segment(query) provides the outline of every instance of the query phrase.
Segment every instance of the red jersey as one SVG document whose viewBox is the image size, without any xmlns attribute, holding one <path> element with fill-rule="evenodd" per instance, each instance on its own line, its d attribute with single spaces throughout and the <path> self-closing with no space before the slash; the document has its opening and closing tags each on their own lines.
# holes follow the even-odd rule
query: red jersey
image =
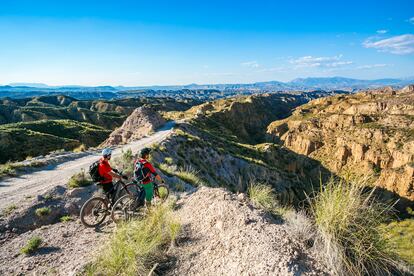
<svg viewBox="0 0 414 276">
<path fill-rule="evenodd" d="M 100 161 L 98 169 L 99 175 L 105 179 L 99 182 L 102 184 L 112 183 L 112 176 L 108 173 L 112 171 L 112 169 L 108 161 L 106 160 L 102 157 L 100 160 Z"/>
<path fill-rule="evenodd" d="M 143 172 L 145 177 L 144 178 L 142 182 L 142 184 L 147 184 L 153 181 L 151 176 L 156 176 L 157 174 L 155 169 L 152 165 L 151 163 L 144 159 L 140 159 L 135 161 L 134 167 L 136 166 L 137 162 L 140 162 L 144 167 Z"/>
</svg>

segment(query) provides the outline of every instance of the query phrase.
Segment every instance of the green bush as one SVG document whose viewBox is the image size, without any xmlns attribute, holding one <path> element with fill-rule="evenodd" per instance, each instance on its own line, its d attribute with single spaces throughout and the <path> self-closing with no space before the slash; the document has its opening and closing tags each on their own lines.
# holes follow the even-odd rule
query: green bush
<svg viewBox="0 0 414 276">
<path fill-rule="evenodd" d="M 50 214 L 51 213 L 51 209 L 48 207 L 43 207 L 39 208 L 35 210 L 35 214 L 40 217 L 46 216 Z"/>
<path fill-rule="evenodd" d="M 352 183 L 342 180 L 337 180 L 331 179 L 314 198 L 310 199 L 311 212 L 312 212 L 316 226 L 320 235 L 318 245 L 323 248 L 318 251 L 323 253 L 323 259 L 330 268 L 338 275 L 376 275 L 391 274 L 391 269 L 395 268 L 397 264 L 395 255 L 391 253 L 389 242 L 384 236 L 380 234 L 380 224 L 386 219 L 386 215 L 390 208 L 379 203 L 373 198 L 372 193 L 368 194 L 364 193 L 362 188 L 363 182 L 359 183 Z"/>
<path fill-rule="evenodd" d="M 38 237 L 32 237 L 28 242 L 23 248 L 21 248 L 20 252 L 27 255 L 32 253 L 36 251 L 38 249 L 42 242 L 42 239 Z"/>
<path fill-rule="evenodd" d="M 152 208 L 144 219 L 140 220 L 131 221 L 119 226 L 116 230 L 113 236 L 100 252 L 96 259 L 87 269 L 86 274 L 89 275 L 147 275 L 156 261 L 162 258 L 163 250 L 175 240 L 180 230 L 180 225 L 174 217 L 172 213 L 172 205 L 166 203 Z"/>
<path fill-rule="evenodd" d="M 86 174 L 84 170 L 82 168 L 81 172 L 75 174 L 71 176 L 67 185 L 69 189 L 70 189 L 87 186 L 93 184 L 93 182 Z"/>
</svg>

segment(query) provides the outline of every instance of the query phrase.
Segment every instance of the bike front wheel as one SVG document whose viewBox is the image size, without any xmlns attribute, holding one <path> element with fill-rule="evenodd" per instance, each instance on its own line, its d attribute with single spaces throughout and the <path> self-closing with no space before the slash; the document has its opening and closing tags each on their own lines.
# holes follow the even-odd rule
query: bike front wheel
<svg viewBox="0 0 414 276">
<path fill-rule="evenodd" d="M 80 218 L 83 225 L 87 227 L 95 227 L 101 224 L 105 219 L 109 213 L 108 206 L 108 201 L 105 199 L 101 197 L 93 197 L 86 201 L 84 205 L 82 207 L 80 213 Z"/>
<path fill-rule="evenodd" d="M 164 202 L 168 197 L 170 192 L 168 186 L 164 184 L 160 184 L 155 187 L 154 188 L 154 200 L 157 202 Z"/>
<path fill-rule="evenodd" d="M 114 222 L 117 223 L 128 221 L 135 218 L 141 218 L 144 214 L 144 206 L 140 201 L 138 197 L 133 196 L 126 194 L 118 199 L 115 203 L 112 209 L 111 213 L 111 217 Z"/>
</svg>

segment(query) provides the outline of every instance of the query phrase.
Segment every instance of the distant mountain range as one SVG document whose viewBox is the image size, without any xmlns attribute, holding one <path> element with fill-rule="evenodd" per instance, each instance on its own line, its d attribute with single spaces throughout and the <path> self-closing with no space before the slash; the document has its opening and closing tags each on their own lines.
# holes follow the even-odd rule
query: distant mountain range
<svg viewBox="0 0 414 276">
<path fill-rule="evenodd" d="M 146 86 L 127 87 L 121 86 L 101 86 L 91 87 L 74 85 L 56 86 L 50 86 L 40 83 L 14 83 L 0 87 L 0 98 L 4 97 L 19 98 L 47 95 L 63 94 L 81 99 L 100 98 L 108 99 L 139 95 L 147 97 L 154 96 L 154 97 L 167 96 L 175 97 L 179 91 L 186 90 L 201 90 L 204 98 L 208 97 L 209 91 L 218 95 L 213 98 L 231 96 L 235 94 L 249 94 L 261 92 L 296 91 L 308 91 L 323 90 L 327 91 L 340 90 L 351 92 L 357 91 L 362 89 L 375 88 L 386 86 L 392 86 L 397 88 L 414 83 L 414 77 L 403 79 L 391 79 L 363 80 L 340 77 L 327 77 L 325 78 L 300 78 L 287 82 L 274 81 L 250 83 L 251 84 L 190 84 L 186 85 Z M 192 93 L 187 93 L 191 97 Z"/>
</svg>

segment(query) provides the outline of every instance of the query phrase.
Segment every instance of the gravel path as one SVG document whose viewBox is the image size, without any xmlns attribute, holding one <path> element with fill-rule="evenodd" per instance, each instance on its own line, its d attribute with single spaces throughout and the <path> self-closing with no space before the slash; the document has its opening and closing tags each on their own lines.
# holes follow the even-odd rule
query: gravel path
<svg viewBox="0 0 414 276">
<path fill-rule="evenodd" d="M 79 158 L 57 164 L 50 165 L 46 167 L 39 168 L 37 171 L 12 178 L 8 178 L 0 181 L 0 210 L 12 204 L 15 204 L 30 196 L 35 196 L 43 193 L 47 191 L 51 188 L 58 185 L 65 185 L 71 176 L 75 173 L 79 172 L 82 168 L 87 170 L 90 164 L 99 158 L 99 152 L 91 152 L 89 155 Z M 169 122 L 152 135 L 122 146 L 115 149 L 113 153 L 114 157 L 121 154 L 122 149 L 126 149 L 131 148 L 134 153 L 144 147 L 161 141 L 170 134 L 175 123 L 176 122 Z"/>
</svg>

